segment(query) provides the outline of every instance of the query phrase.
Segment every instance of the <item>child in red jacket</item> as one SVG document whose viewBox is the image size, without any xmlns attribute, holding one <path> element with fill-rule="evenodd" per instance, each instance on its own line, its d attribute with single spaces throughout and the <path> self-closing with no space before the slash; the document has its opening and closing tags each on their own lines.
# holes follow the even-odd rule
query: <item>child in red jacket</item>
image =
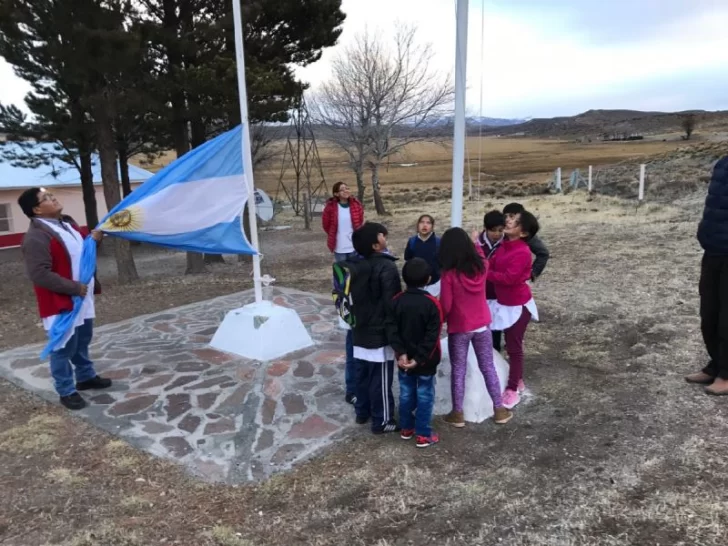
<svg viewBox="0 0 728 546">
<path fill-rule="evenodd" d="M 505 238 L 498 251 L 491 256 L 487 280 L 494 284 L 497 302 L 494 308 L 492 329 L 505 331 L 506 349 L 509 356 L 510 371 L 507 387 L 503 395 L 503 403 L 505 407 L 511 409 L 520 402 L 520 394 L 525 388 L 522 380 L 524 356 L 523 345 L 525 333 L 530 320 L 538 320 L 538 312 L 527 281 L 531 278 L 531 252 L 527 242 L 529 238 L 535 236 L 539 229 L 538 221 L 532 213 L 524 211 L 507 219 L 504 232 Z"/>
<path fill-rule="evenodd" d="M 443 419 L 448 423 L 458 428 L 465 426 L 463 408 L 468 353 L 471 342 L 476 355 L 478 364 L 494 406 L 494 421 L 498 424 L 506 424 L 513 415 L 505 408 L 501 399 L 500 384 L 494 364 L 492 340 L 490 328 L 491 318 L 485 295 L 485 282 L 488 269 L 488 263 L 481 246 L 477 242 L 478 233 L 474 232 L 471 239 L 463 229 L 455 227 L 446 231 L 442 238 L 438 257 L 442 268 L 440 300 L 448 330 L 448 344 L 451 366 L 451 380 L 452 412 Z"/>
</svg>

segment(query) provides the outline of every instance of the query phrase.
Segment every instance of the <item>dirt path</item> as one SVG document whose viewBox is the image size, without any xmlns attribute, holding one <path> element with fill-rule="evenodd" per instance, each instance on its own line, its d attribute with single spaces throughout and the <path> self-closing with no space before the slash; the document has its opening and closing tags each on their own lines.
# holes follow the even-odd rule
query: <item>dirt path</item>
<svg viewBox="0 0 728 546">
<path fill-rule="evenodd" d="M 728 407 L 724 400 L 710 398 L 682 382 L 680 375 L 704 362 L 698 332 L 696 288 L 699 254 L 694 238 L 698 199 L 670 208 L 633 206 L 606 199 L 590 201 L 578 196 L 533 200 L 527 204 L 539 212 L 553 258 L 535 290 L 543 321 L 528 332 L 526 380 L 536 396 L 507 427 L 497 428 L 489 423 L 455 431 L 438 424 L 443 443 L 424 452 L 397 438 L 363 435 L 339 444 L 326 455 L 257 486 L 229 487 L 200 484 L 186 477 L 179 468 L 137 452 L 67 414 L 1 382 L 0 391 L 0 491 L 0 545 L 128 546 L 164 545 L 243 546 L 272 544 L 333 545 L 481 544 L 534 545 L 723 545 L 728 518 L 727 484 Z M 325 283 L 326 255 L 318 246 L 316 233 L 271 233 L 267 248 L 287 250 L 266 259 L 279 282 L 306 289 Z M 229 270 L 161 292 L 158 302 L 205 295 L 217 278 L 233 278 L 240 268 L 234 263 Z M 410 224 L 423 207 L 400 208 L 390 221 L 394 249 L 403 245 Z M 150 280 L 135 288 L 134 302 L 147 302 L 157 292 Z M 476 224 L 487 204 L 469 204 L 466 218 Z M 443 217 L 448 205 L 432 203 L 436 216 Z M 119 298 L 128 314 L 132 300 Z"/>
</svg>

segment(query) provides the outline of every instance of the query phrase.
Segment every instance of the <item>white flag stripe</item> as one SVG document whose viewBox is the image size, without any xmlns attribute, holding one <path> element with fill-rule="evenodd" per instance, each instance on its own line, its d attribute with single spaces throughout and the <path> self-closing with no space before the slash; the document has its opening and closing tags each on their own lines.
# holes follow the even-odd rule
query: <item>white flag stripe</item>
<svg viewBox="0 0 728 546">
<path fill-rule="evenodd" d="M 170 185 L 158 192 L 135 203 L 131 208 L 142 209 L 140 222 L 134 231 L 144 232 L 153 235 L 172 235 L 205 229 L 221 223 L 230 222 L 240 216 L 247 197 L 247 188 L 244 174 L 225 177 L 219 177 Z"/>
</svg>

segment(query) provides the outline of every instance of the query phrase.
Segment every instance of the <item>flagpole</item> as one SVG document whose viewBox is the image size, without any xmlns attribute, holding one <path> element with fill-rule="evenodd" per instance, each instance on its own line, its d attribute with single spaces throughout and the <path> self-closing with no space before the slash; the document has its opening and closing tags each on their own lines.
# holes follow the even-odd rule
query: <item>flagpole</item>
<svg viewBox="0 0 728 546">
<path fill-rule="evenodd" d="M 466 131 L 465 116 L 466 68 L 467 56 L 468 6 L 468 0 L 457 0 L 456 15 L 457 19 L 456 30 L 456 56 L 455 79 L 455 108 L 453 154 L 451 210 L 451 227 L 462 227 L 463 209 L 463 187 L 465 152 L 465 135 Z"/>
<path fill-rule="evenodd" d="M 241 8 L 241 0 L 232 0 L 233 8 L 237 73 L 242 131 L 242 148 L 243 168 L 248 188 L 248 210 L 251 240 L 250 242 L 254 249 L 259 252 L 259 247 L 255 195 L 255 191 L 250 143 L 250 135 L 248 119 L 248 112 L 244 56 L 243 31 Z M 263 301 L 261 276 L 260 257 L 259 253 L 253 256 L 253 270 L 255 299 L 256 303 Z"/>
</svg>

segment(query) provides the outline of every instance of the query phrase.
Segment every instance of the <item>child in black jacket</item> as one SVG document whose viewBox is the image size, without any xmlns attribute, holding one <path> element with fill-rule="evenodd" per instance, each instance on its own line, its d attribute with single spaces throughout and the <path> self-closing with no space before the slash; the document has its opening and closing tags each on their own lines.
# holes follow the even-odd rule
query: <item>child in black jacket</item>
<svg viewBox="0 0 728 546">
<path fill-rule="evenodd" d="M 355 407 L 357 424 L 365 424 L 371 417 L 371 431 L 376 434 L 399 431 L 394 416 L 394 398 L 392 392 L 394 353 L 391 346 L 394 328 L 392 311 L 393 299 L 401 290 L 400 276 L 393 257 L 387 251 L 387 228 L 381 224 L 367 222 L 353 233 L 352 240 L 355 250 L 364 260 L 362 272 L 364 284 L 363 292 L 357 295 L 354 306 L 357 323 L 352 330 L 354 359 L 357 370 L 357 387 Z"/>
<path fill-rule="evenodd" d="M 407 440 L 417 435 L 416 445 L 419 449 L 438 443 L 440 437 L 430 428 L 435 397 L 435 380 L 437 368 L 441 358 L 440 337 L 443 322 L 441 309 L 438 300 L 423 288 L 429 284 L 431 277 L 431 269 L 428 263 L 420 258 L 413 258 L 406 263 L 402 272 L 408 290 L 395 297 L 393 305 L 393 315 L 396 333 L 391 340 L 399 368 L 401 438 Z M 416 415 L 412 415 L 416 407 Z"/>
</svg>

